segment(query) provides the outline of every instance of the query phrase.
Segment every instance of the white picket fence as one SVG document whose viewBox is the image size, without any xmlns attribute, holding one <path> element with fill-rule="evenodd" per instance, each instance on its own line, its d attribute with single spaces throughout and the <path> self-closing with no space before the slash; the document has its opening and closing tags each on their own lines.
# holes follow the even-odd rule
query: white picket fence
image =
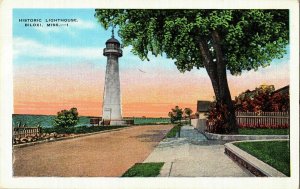
<svg viewBox="0 0 300 189">
<path fill-rule="evenodd" d="M 285 128 L 289 127 L 290 123 L 290 119 L 289 112 L 262 112 L 258 113 L 252 112 L 236 112 L 236 118 L 237 122 L 240 127 L 262 127 L 281 128 Z"/>
<path fill-rule="evenodd" d="M 33 135 L 40 134 L 41 132 L 41 127 L 15 127 L 17 128 L 13 128 L 13 138 L 19 138 Z"/>
</svg>

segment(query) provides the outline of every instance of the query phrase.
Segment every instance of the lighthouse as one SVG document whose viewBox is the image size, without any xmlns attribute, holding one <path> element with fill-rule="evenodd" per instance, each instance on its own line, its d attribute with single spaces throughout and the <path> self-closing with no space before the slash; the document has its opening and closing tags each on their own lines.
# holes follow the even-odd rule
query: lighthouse
<svg viewBox="0 0 300 189">
<path fill-rule="evenodd" d="M 105 77 L 104 94 L 103 93 L 102 120 L 105 121 L 109 121 L 110 125 L 125 125 L 125 121 L 122 118 L 121 90 L 120 85 L 119 68 L 118 61 L 119 57 L 122 57 L 122 51 L 120 46 L 120 42 L 114 38 L 114 32 L 112 29 L 112 37 L 106 41 L 106 47 L 103 51 L 103 55 L 107 57 L 107 61 Z"/>
</svg>

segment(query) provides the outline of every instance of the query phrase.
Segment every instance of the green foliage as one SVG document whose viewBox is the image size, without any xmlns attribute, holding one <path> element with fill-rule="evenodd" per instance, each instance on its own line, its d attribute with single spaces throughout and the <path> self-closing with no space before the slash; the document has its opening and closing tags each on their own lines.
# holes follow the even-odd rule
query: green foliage
<svg viewBox="0 0 300 189">
<path fill-rule="evenodd" d="M 85 126 L 81 126 L 79 127 L 64 127 L 66 128 L 61 127 L 43 128 L 42 129 L 42 133 L 51 133 L 55 132 L 59 134 L 76 134 L 89 133 L 101 131 L 115 129 L 119 128 L 123 128 L 127 126 L 93 126 L 89 127 Z"/>
<path fill-rule="evenodd" d="M 289 102 L 289 94 L 273 93 L 274 91 L 274 87 L 273 85 L 269 86 L 264 86 L 264 85 L 252 91 L 248 90 L 242 93 L 237 97 L 235 99 L 235 107 L 237 111 L 250 112 L 288 112 L 290 107 Z"/>
<path fill-rule="evenodd" d="M 261 142 L 245 142 L 237 143 L 233 144 L 245 151 L 261 160 L 266 163 L 270 165 L 279 171 L 283 173 L 288 176 L 290 176 L 290 148 L 289 141 L 263 141 Z"/>
<path fill-rule="evenodd" d="M 51 133 L 55 132 L 59 134 L 69 134 L 74 133 L 75 127 L 65 127 L 67 128 L 61 127 L 51 127 L 47 128 L 42 128 L 42 131 L 40 132 L 45 133 Z"/>
<path fill-rule="evenodd" d="M 189 108 L 185 108 L 184 111 L 184 117 L 189 119 L 189 125 L 191 125 L 191 115 L 193 111 Z"/>
<path fill-rule="evenodd" d="M 123 174 L 122 177 L 155 177 L 159 175 L 161 169 L 164 164 L 163 162 L 156 162 L 154 163 L 137 163 Z"/>
<path fill-rule="evenodd" d="M 215 102 L 213 102 L 210 107 L 209 109 L 208 118 L 206 124 L 206 131 L 213 133 L 217 133 L 221 134 L 225 133 L 226 134 L 230 133 L 228 122 L 226 122 L 231 112 L 228 109 L 227 105 L 225 104 L 219 104 L 219 105 Z"/>
<path fill-rule="evenodd" d="M 264 128 L 239 128 L 239 134 L 244 135 L 289 135 L 289 129 L 280 129 Z"/>
<path fill-rule="evenodd" d="M 260 67 L 268 66 L 274 58 L 281 58 L 285 52 L 285 48 L 289 41 L 289 10 L 268 10 L 264 9 L 248 10 L 164 10 L 157 9 L 153 10 L 131 9 L 127 10 L 119 9 L 120 10 L 96 9 L 95 16 L 102 26 L 107 29 L 111 24 L 119 26 L 119 35 L 124 46 L 132 45 L 133 49 L 133 53 L 139 56 L 143 60 L 147 59 L 150 52 L 156 56 L 165 53 L 167 57 L 173 59 L 178 69 L 183 72 L 189 71 L 194 67 L 199 68 L 204 66 L 203 61 L 203 56 L 200 54 L 199 39 L 205 39 L 211 49 L 211 56 L 217 57 L 211 44 L 212 40 L 211 32 L 218 31 L 222 40 L 222 50 L 223 58 L 226 63 L 226 68 L 233 74 L 239 74 L 244 70 L 256 70 Z"/>
<path fill-rule="evenodd" d="M 171 122 L 172 123 L 174 123 L 176 121 L 181 121 L 183 113 L 183 111 L 180 107 L 179 109 L 179 106 L 175 106 L 176 107 L 171 109 L 171 112 L 168 113 L 169 118 L 170 116 Z"/>
<path fill-rule="evenodd" d="M 286 47 L 289 42 L 289 10 L 269 10 L 265 9 L 255 10 L 186 10 L 181 9 L 163 10 L 159 9 L 153 10 L 132 9 L 126 10 L 121 9 L 117 10 L 100 10 L 96 9 L 95 16 L 101 25 L 106 29 L 111 25 L 119 25 L 119 34 L 125 47 L 131 45 L 133 54 L 137 55 L 143 60 L 148 59 L 149 52 L 158 57 L 158 55 L 173 59 L 179 71 L 183 72 L 204 66 L 211 80 L 218 106 L 217 107 L 218 112 L 225 109 L 223 119 L 220 123 L 221 131 L 228 133 L 237 133 L 237 127 L 234 112 L 234 107 L 232 103 L 225 70 L 229 70 L 234 75 L 241 74 L 243 70 L 256 70 L 260 67 L 268 66 L 274 58 L 281 58 L 286 51 Z M 169 116 L 174 117 L 171 112 Z"/>
<path fill-rule="evenodd" d="M 161 124 L 161 123 L 165 124 L 170 123 L 170 118 L 145 118 L 139 117 L 141 118 L 135 117 L 131 119 L 134 119 L 134 124 L 136 125 L 140 125 L 155 124 Z"/>
<path fill-rule="evenodd" d="M 166 138 L 172 138 L 176 137 L 176 134 L 180 132 L 182 124 L 178 123 L 180 124 L 177 124 L 167 133 Z"/>
<path fill-rule="evenodd" d="M 63 128 L 75 126 L 77 124 L 79 120 L 77 108 L 72 108 L 69 110 L 62 110 L 59 112 L 57 114 L 56 118 L 54 120 L 54 126 L 57 127 L 61 127 Z"/>
<path fill-rule="evenodd" d="M 191 115 L 193 111 L 189 108 L 185 108 L 184 111 L 185 116 L 189 118 L 190 118 Z"/>
</svg>

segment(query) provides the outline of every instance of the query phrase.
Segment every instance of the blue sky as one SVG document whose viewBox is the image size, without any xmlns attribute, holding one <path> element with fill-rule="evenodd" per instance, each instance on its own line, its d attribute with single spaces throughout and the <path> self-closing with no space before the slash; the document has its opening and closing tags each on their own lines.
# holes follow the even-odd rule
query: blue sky
<svg viewBox="0 0 300 189">
<path fill-rule="evenodd" d="M 94 18 L 94 9 L 13 9 L 13 45 L 14 93 L 14 101 L 15 111 L 19 113 L 28 113 L 31 107 L 32 112 L 47 108 L 45 104 L 52 100 L 52 104 L 65 104 L 71 106 L 78 103 L 77 107 L 81 107 L 81 112 L 86 111 L 85 115 L 99 115 L 101 106 L 106 59 L 103 55 L 103 50 L 105 43 L 111 36 L 111 30 L 106 31 Z M 135 106 L 148 102 L 147 106 L 158 107 L 164 104 L 168 104 L 160 113 L 158 109 L 150 115 L 157 116 L 164 116 L 168 110 L 176 105 L 188 106 L 195 110 L 197 100 L 212 100 L 214 95 L 210 81 L 205 69 L 194 69 L 183 74 L 178 71 L 172 60 L 161 57 L 150 56 L 150 62 L 141 60 L 130 52 L 131 47 L 124 47 L 122 56 L 119 61 L 123 103 L 125 112 L 133 112 L 129 115 L 137 115 L 128 107 L 136 107 L 133 109 L 146 108 Z M 274 84 L 276 89 L 289 84 L 289 48 L 287 48 L 288 53 L 282 59 L 273 61 L 270 66 L 254 71 L 246 71 L 240 76 L 232 76 L 228 74 L 229 86 L 233 97 L 248 89 L 252 90 L 262 84 Z M 58 27 L 46 27 L 45 19 L 77 19 L 79 22 L 69 23 L 68 27 L 64 26 Z M 42 19 L 44 27 L 25 27 L 23 22 L 19 22 L 19 19 Z M 96 104 L 93 110 L 89 104 L 89 110 L 96 113 L 88 113 L 87 106 L 83 101 Z M 52 107 L 51 114 L 62 107 Z M 151 111 L 150 110 L 139 110 L 140 116 L 145 111 Z M 33 104 L 43 104 L 43 108 L 39 106 Z M 115 31 L 115 37 L 120 41 Z"/>
<path fill-rule="evenodd" d="M 90 61 L 103 58 L 101 50 L 104 48 L 105 41 L 111 36 L 111 31 L 107 31 L 98 23 L 94 17 L 94 9 L 13 9 L 13 33 L 14 39 L 23 39 L 28 41 L 26 42 L 35 42 L 52 47 L 77 49 L 79 52 L 83 47 L 93 51 L 94 53 L 90 52 L 90 56 L 82 57 L 85 60 L 90 60 Z M 77 23 L 70 23 L 69 27 L 52 27 L 47 28 L 44 26 L 43 28 L 37 27 L 24 27 L 24 23 L 17 21 L 21 18 L 39 18 L 43 20 L 51 18 L 75 18 L 80 21 Z M 37 61 L 42 61 L 39 63 L 50 61 L 60 62 L 71 58 L 75 60 L 78 60 L 79 55 L 67 56 L 59 56 L 59 54 L 50 54 L 50 56 L 42 56 L 46 53 L 42 53 L 36 52 L 35 54 L 29 53 L 23 53 L 22 56 L 14 56 L 14 65 L 23 64 L 26 62 L 37 63 Z M 130 47 L 123 49 L 125 55 L 122 60 L 127 63 L 124 65 L 120 65 L 122 69 L 129 68 L 132 66 L 139 66 L 133 63 L 138 63 L 147 70 L 147 67 L 152 68 L 146 60 L 143 64 L 139 58 L 130 53 Z M 170 69 L 177 72 L 177 68 L 173 65 L 173 61 L 162 57 L 150 57 L 150 63 L 159 63 L 164 62 L 164 64 L 159 64 L 166 69 Z M 289 58 L 289 48 L 287 48 L 288 54 L 282 59 L 278 60 L 274 60 L 274 63 L 286 62 Z M 96 50 L 99 49 L 99 53 L 97 57 Z M 114 36 L 121 41 L 117 34 Z"/>
</svg>

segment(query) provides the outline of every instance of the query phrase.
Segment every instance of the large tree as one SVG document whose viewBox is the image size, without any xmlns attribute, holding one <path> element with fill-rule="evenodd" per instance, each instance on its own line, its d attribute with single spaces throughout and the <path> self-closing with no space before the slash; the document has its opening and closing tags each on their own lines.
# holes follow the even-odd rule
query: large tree
<svg viewBox="0 0 300 189">
<path fill-rule="evenodd" d="M 137 10 L 133 9 L 121 10 L 100 10 L 96 9 L 95 16 L 104 28 L 108 29 L 111 25 L 119 27 L 119 35 L 124 46 L 132 46 L 132 52 L 140 57 L 142 60 L 147 59 L 150 52 L 155 56 L 164 54 L 169 58 L 173 59 L 179 71 L 183 72 L 188 71 L 194 68 L 205 68 L 211 80 L 217 103 L 217 108 L 220 107 L 228 109 L 224 126 L 227 133 L 232 133 L 237 132 L 234 109 L 227 80 L 227 70 L 234 75 L 241 74 L 243 70 L 256 70 L 260 67 L 268 66 L 274 58 L 281 58 L 285 52 L 286 46 L 289 42 L 289 14 L 288 10 Z"/>
</svg>

